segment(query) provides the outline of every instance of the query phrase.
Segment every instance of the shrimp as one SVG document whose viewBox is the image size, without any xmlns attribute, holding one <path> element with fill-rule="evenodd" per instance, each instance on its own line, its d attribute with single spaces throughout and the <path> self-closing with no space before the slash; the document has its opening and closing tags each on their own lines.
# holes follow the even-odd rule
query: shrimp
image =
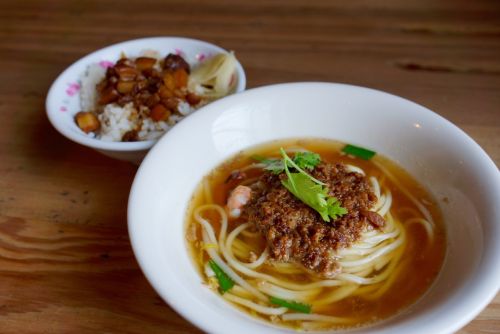
<svg viewBox="0 0 500 334">
<path fill-rule="evenodd" d="M 231 193 L 229 197 L 226 205 L 229 213 L 229 216 L 233 218 L 238 218 L 241 214 L 241 210 L 243 206 L 247 204 L 251 197 L 251 192 L 252 192 L 251 188 L 246 186 L 238 185 Z"/>
</svg>

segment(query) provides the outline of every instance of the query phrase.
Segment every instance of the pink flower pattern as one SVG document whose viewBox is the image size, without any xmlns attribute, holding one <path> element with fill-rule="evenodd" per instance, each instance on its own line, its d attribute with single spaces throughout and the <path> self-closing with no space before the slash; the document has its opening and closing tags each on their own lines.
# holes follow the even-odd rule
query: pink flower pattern
<svg viewBox="0 0 500 334">
<path fill-rule="evenodd" d="M 210 53 L 202 53 L 196 54 L 196 56 L 195 57 L 198 62 L 202 62 L 213 56 L 213 54 L 209 52 Z"/>
<path fill-rule="evenodd" d="M 67 95 L 70 96 L 75 96 L 73 95 L 77 94 L 80 89 L 81 88 L 79 84 L 75 82 L 76 83 L 70 83 L 68 84 L 68 88 L 66 90 Z"/>
<path fill-rule="evenodd" d="M 202 53 L 200 53 L 195 56 L 198 61 L 201 62 L 206 59 L 207 55 L 206 57 L 206 54 Z"/>
<path fill-rule="evenodd" d="M 183 49 L 179 49 L 178 48 L 174 49 L 176 55 L 178 55 L 184 58 L 185 58 L 185 53 L 181 50 Z"/>
<path fill-rule="evenodd" d="M 100 66 L 105 69 L 114 65 L 114 63 L 110 61 L 104 60 L 99 62 L 99 66 Z"/>
</svg>

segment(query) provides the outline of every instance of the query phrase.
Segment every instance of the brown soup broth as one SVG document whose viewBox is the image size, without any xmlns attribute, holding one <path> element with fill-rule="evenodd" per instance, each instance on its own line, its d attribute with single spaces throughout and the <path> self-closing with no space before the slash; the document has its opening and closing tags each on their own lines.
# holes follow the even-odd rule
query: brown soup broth
<svg viewBox="0 0 500 334">
<path fill-rule="evenodd" d="M 401 263 L 402 267 L 393 274 L 398 275 L 389 290 L 375 300 L 366 300 L 361 293 L 331 304 L 328 308 L 323 308 L 316 313 L 334 316 L 356 318 L 355 325 L 362 325 L 394 315 L 414 302 L 425 293 L 435 279 L 441 267 L 445 255 L 446 241 L 445 229 L 437 203 L 421 185 L 398 165 L 383 156 L 377 155 L 369 161 L 344 155 L 341 151 L 344 144 L 336 141 L 320 139 L 295 139 L 275 141 L 254 147 L 239 153 L 216 168 L 204 179 L 212 193 L 214 203 L 224 207 L 230 191 L 235 186 L 225 182 L 233 171 L 255 162 L 251 157 L 257 155 L 267 157 L 279 157 L 279 147 L 287 149 L 298 147 L 319 153 L 323 161 L 331 163 L 342 162 L 360 167 L 364 170 L 367 176 L 374 176 L 379 180 L 382 189 L 390 189 L 393 198 L 391 212 L 395 218 L 402 222 L 413 217 L 423 217 L 416 205 L 401 192 L 398 186 L 379 169 L 378 165 L 382 166 L 395 176 L 396 180 L 427 208 L 435 223 L 434 240 L 431 244 L 423 227 L 419 224 L 403 225 L 406 232 L 407 240 Z M 194 194 L 187 213 L 186 235 L 188 247 L 197 270 L 206 282 L 206 277 L 203 269 L 205 262 L 209 260 L 208 256 L 201 246 L 201 229 L 193 218 L 193 209 L 207 202 L 201 184 Z M 220 229 L 217 214 L 209 214 L 205 216 L 213 225 L 216 235 Z M 294 278 L 296 282 L 310 282 L 315 279 L 306 274 L 297 274 Z M 264 172 L 253 168 L 247 175 L 247 179 L 258 177 Z M 229 221 L 228 233 L 242 222 L 237 219 Z M 262 250 L 266 247 L 264 239 L 252 247 Z M 259 268 L 260 272 L 266 273 L 271 265 L 266 263 Z M 269 320 L 269 317 L 250 312 L 252 315 Z M 278 324 L 294 327 L 293 322 L 284 322 Z"/>
</svg>

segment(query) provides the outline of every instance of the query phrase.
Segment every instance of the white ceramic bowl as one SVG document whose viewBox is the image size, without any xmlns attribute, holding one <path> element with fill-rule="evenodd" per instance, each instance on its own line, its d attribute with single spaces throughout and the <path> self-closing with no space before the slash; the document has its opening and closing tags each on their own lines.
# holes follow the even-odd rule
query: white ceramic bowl
<svg viewBox="0 0 500 334">
<path fill-rule="evenodd" d="M 192 66 L 211 55 L 228 52 L 215 45 L 206 42 L 193 39 L 174 37 L 154 37 L 128 41 L 112 45 L 91 53 L 74 63 L 58 76 L 49 90 L 46 101 L 46 109 L 49 120 L 56 129 L 67 138 L 75 142 L 95 149 L 108 156 L 137 163 L 141 161 L 150 148 L 155 144 L 157 140 L 153 140 L 134 142 L 107 142 L 89 137 L 75 125 L 74 117 L 77 112 L 81 111 L 79 91 L 81 86 L 80 79 L 90 64 L 99 64 L 104 67 L 119 60 L 122 51 L 129 57 L 136 57 L 146 50 L 155 50 L 162 56 L 172 53 L 181 54 Z M 239 92 L 244 91 L 246 84 L 246 77 L 242 66 L 238 61 L 236 69 L 236 83 L 234 91 Z"/>
<path fill-rule="evenodd" d="M 378 91 L 347 85 L 320 83 L 296 83 L 257 88 L 213 103 L 180 124 L 165 136 L 150 152 L 139 169 L 130 194 L 128 212 L 130 238 L 136 257 L 147 278 L 163 299 L 182 315 L 203 330 L 213 333 L 283 333 L 292 331 L 270 326 L 239 311 L 203 285 L 186 250 L 184 227 L 187 204 L 197 184 L 207 172 L 240 150 L 275 139 L 305 137 L 331 138 L 373 149 L 395 160 L 421 182 L 439 200 L 448 232 L 448 247 L 444 265 L 436 281 L 422 299 L 401 314 L 368 328 L 353 330 L 348 332 L 436 334 L 454 332 L 471 320 L 488 304 L 498 291 L 500 282 L 500 174 L 494 163 L 476 143 L 456 126 L 426 108 L 399 97 Z"/>
</svg>

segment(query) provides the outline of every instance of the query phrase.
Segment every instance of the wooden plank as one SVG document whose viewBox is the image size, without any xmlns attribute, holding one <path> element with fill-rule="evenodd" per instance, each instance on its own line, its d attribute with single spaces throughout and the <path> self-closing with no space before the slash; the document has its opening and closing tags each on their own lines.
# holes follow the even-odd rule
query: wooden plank
<svg viewBox="0 0 500 334">
<path fill-rule="evenodd" d="M 2 73 L 0 84 L 0 322 L 2 333 L 84 333 L 88 332 L 153 333 L 195 333 L 199 331 L 169 308 L 150 287 L 134 260 L 126 231 L 126 208 L 128 191 L 137 168 L 130 164 L 113 160 L 66 140 L 51 127 L 45 116 L 44 101 L 47 90 L 57 75 L 75 60 L 94 50 L 119 41 L 147 36 L 177 35 L 207 40 L 236 51 L 247 72 L 249 87 L 289 81 L 332 81 L 368 86 L 397 94 L 425 105 L 458 125 L 481 145 L 500 166 L 500 2 L 485 0 L 434 1 L 430 0 L 329 1 L 284 0 L 274 1 L 179 1 L 40 1 L 28 0 L 0 2 L 0 66 Z M 500 333 L 500 295 L 460 333 Z"/>
</svg>

